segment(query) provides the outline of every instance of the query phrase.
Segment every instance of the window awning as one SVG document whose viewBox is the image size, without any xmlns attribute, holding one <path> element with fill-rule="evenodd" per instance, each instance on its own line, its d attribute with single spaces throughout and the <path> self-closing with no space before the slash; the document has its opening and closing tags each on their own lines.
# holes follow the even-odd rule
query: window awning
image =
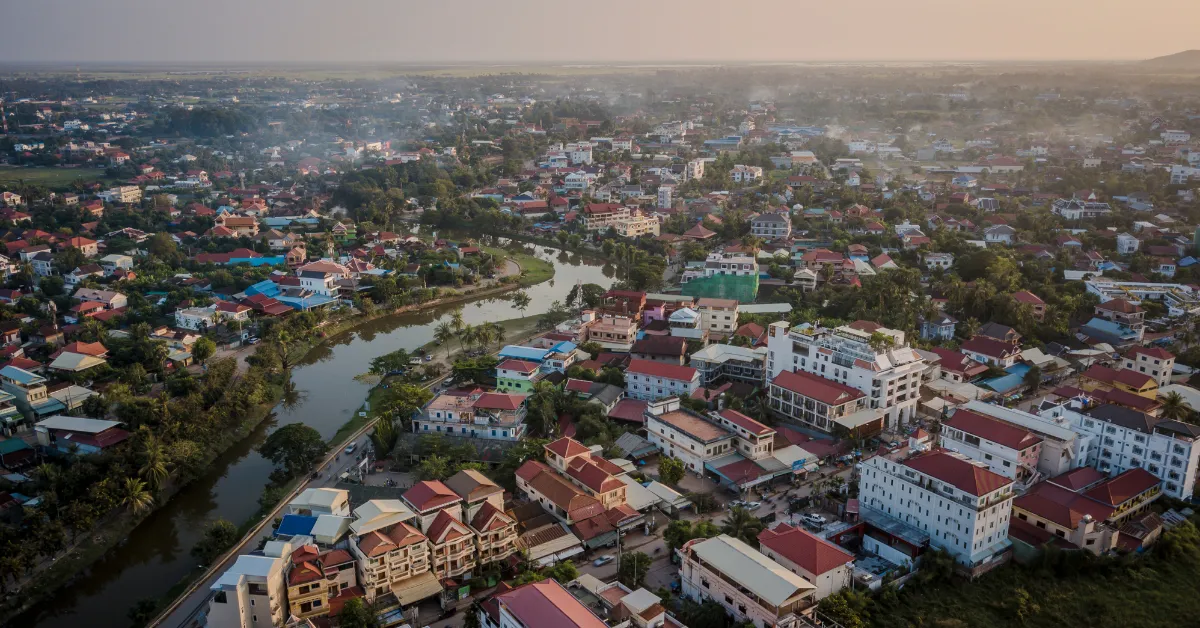
<svg viewBox="0 0 1200 628">
<path fill-rule="evenodd" d="M 850 430 L 852 430 L 872 422 L 880 419 L 881 415 L 878 410 L 870 409 L 866 409 L 843 416 L 832 419 L 832 421 Z"/>
<path fill-rule="evenodd" d="M 437 577 L 431 572 L 427 572 L 391 584 L 391 590 L 401 605 L 406 606 L 441 593 L 443 588 Z"/>
</svg>

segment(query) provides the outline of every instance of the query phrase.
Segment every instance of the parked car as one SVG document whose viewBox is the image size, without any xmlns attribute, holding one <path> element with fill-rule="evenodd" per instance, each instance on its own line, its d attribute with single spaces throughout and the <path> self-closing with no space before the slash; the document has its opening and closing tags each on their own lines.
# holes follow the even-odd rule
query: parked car
<svg viewBox="0 0 1200 628">
<path fill-rule="evenodd" d="M 615 558 L 611 555 L 604 555 L 592 561 L 593 566 L 598 567 L 611 563 Z"/>
<path fill-rule="evenodd" d="M 350 444 L 345 448 L 344 453 L 348 454 L 352 454 L 355 450 L 355 444 Z"/>
<path fill-rule="evenodd" d="M 806 513 L 801 517 L 804 522 L 816 526 L 823 526 L 827 521 L 826 517 L 816 513 Z"/>
<path fill-rule="evenodd" d="M 258 344 L 261 340 L 257 337 L 251 337 L 246 340 L 247 344 L 254 345 Z"/>
</svg>

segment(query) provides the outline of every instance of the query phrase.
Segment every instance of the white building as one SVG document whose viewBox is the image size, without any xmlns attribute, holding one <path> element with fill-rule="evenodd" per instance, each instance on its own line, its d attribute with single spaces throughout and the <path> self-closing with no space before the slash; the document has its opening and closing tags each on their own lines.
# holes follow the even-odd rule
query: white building
<svg viewBox="0 0 1200 628">
<path fill-rule="evenodd" d="M 1072 430 L 1093 437 L 1097 445 L 1088 451 L 1087 465 L 1113 476 L 1132 468 L 1143 468 L 1162 480 L 1165 492 L 1175 498 L 1186 499 L 1193 494 L 1197 473 L 1200 468 L 1200 427 L 1176 421 L 1157 418 L 1125 407 L 1108 404 L 1085 408 L 1077 402 L 1070 401 L 1059 405 L 1051 405 L 1042 410 L 1041 416 L 1067 419 Z"/>
<path fill-rule="evenodd" d="M 991 471 L 1015 481 L 1017 490 L 1023 490 L 1044 478 L 1037 469 L 1042 439 L 1028 430 L 991 417 L 960 408 L 945 422 L 939 435 L 940 443 L 943 448 L 963 454 L 975 461 L 984 463 Z"/>
<path fill-rule="evenodd" d="M 1043 477 L 1052 478 L 1087 465 L 1088 450 L 1094 445 L 1094 439 L 1091 435 L 1076 433 L 1065 419 L 1048 418 L 1020 410 L 974 400 L 967 403 L 962 409 L 999 420 L 1005 423 L 1028 431 L 1042 439 L 1040 444 L 1037 470 Z"/>
<path fill-rule="evenodd" d="M 629 398 L 652 401 L 672 396 L 689 397 L 699 388 L 700 374 L 695 368 L 648 360 L 632 359 L 625 372 L 626 386 L 626 394 Z"/>
<path fill-rule="evenodd" d="M 657 207 L 660 209 L 670 209 L 673 205 L 674 186 L 670 185 L 660 185 L 657 192 Z"/>
<path fill-rule="evenodd" d="M 1160 136 L 1164 143 L 1169 144 L 1185 144 L 1189 142 L 1191 137 L 1190 132 L 1183 130 L 1165 130 L 1160 133 Z"/>
<path fill-rule="evenodd" d="M 791 329 L 788 323 L 780 321 L 769 325 L 767 371 L 771 381 L 782 371 L 806 371 L 859 390 L 869 398 L 869 408 L 884 410 L 886 428 L 896 428 L 904 424 L 913 416 L 918 402 L 921 376 L 926 367 L 924 360 L 906 343 L 903 332 L 875 326 L 871 333 L 850 325 L 831 329 L 808 326 Z M 891 347 L 871 346 L 874 333 L 891 339 Z"/>
<path fill-rule="evenodd" d="M 1130 255 L 1136 252 L 1140 245 L 1140 241 L 1135 237 L 1127 233 L 1121 233 L 1116 237 L 1117 251 L 1119 255 Z"/>
<path fill-rule="evenodd" d="M 680 576 L 682 595 L 698 603 L 708 600 L 716 601 L 739 623 L 748 621 L 757 627 L 796 628 L 813 625 L 806 618 L 805 612 L 814 605 L 816 586 L 734 537 L 723 534 L 714 538 L 692 540 L 677 551 L 681 559 Z"/>
<path fill-rule="evenodd" d="M 734 166 L 730 172 L 730 175 L 734 182 L 739 183 L 751 183 L 760 180 L 763 175 L 763 167 L 744 165 L 739 164 Z"/>
<path fill-rule="evenodd" d="M 816 588 L 814 599 L 818 601 L 835 594 L 851 584 L 855 556 L 838 546 L 801 528 L 782 523 L 772 529 L 764 530 L 759 536 L 760 550 L 764 555 L 813 584 Z"/>
<path fill-rule="evenodd" d="M 994 567 L 1007 559 L 1009 546 L 1008 531 L 1013 496 L 1012 481 L 987 469 L 984 463 L 974 463 L 963 455 L 937 450 L 893 462 L 883 456 L 876 456 L 858 464 L 860 479 L 860 505 L 928 533 L 931 546 L 947 551 L 961 564 L 973 570 Z"/>
<path fill-rule="evenodd" d="M 707 298 L 699 298 L 696 304 L 696 309 L 702 316 L 702 328 L 708 332 L 730 336 L 738 327 L 738 312 L 739 304 L 737 300 L 731 299 Z"/>
<path fill-rule="evenodd" d="M 928 253 L 923 256 L 923 261 L 926 268 L 930 270 L 937 269 L 948 270 L 953 266 L 954 256 L 949 253 Z"/>
<path fill-rule="evenodd" d="M 270 628 L 283 625 L 287 609 L 285 570 L 288 565 L 292 547 L 291 543 L 269 542 L 261 555 L 240 555 L 232 566 L 211 586 L 212 596 L 209 602 L 207 623 L 214 628 Z"/>
</svg>

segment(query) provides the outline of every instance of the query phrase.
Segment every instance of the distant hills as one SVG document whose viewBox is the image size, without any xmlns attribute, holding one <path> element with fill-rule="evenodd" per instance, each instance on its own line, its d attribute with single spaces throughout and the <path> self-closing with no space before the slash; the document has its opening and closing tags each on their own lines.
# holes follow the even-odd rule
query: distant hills
<svg viewBox="0 0 1200 628">
<path fill-rule="evenodd" d="M 1162 68 L 1195 69 L 1200 70 L 1200 50 L 1188 50 L 1173 54 L 1149 59 L 1142 62 L 1143 65 L 1151 66 Z"/>
</svg>

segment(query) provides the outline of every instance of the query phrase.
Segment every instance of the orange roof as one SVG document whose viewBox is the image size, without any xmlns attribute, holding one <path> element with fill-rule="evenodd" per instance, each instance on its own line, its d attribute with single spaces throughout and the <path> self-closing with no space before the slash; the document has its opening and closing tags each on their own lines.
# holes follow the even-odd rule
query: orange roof
<svg viewBox="0 0 1200 628">
<path fill-rule="evenodd" d="M 582 444 L 568 437 L 564 437 L 550 443 L 545 446 L 547 450 L 563 458 L 568 458 L 583 454 L 590 454 L 590 449 Z"/>
<path fill-rule="evenodd" d="M 854 555 L 833 544 L 802 529 L 783 523 L 772 529 L 763 530 L 758 537 L 760 544 L 790 561 L 814 576 L 819 576 L 854 561 Z"/>
<path fill-rule="evenodd" d="M 415 484 L 402 495 L 403 499 L 407 502 L 418 512 L 425 512 L 448 505 L 462 500 L 457 494 L 440 481 L 422 481 Z"/>
</svg>

